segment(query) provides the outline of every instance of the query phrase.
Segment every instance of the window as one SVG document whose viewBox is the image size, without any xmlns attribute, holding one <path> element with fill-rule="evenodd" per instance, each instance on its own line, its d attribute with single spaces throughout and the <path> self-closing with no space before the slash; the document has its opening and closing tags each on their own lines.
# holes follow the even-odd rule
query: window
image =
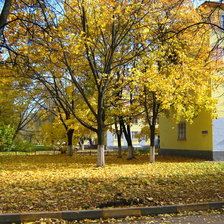
<svg viewBox="0 0 224 224">
<path fill-rule="evenodd" d="M 138 131 L 132 131 L 131 133 L 132 139 L 137 139 L 136 135 L 138 134 Z"/>
<path fill-rule="evenodd" d="M 186 122 L 180 122 L 178 125 L 178 140 L 186 140 Z"/>
<path fill-rule="evenodd" d="M 223 18 L 221 20 L 222 24 L 221 25 L 223 29 L 224 27 L 224 16 L 223 14 L 221 18 Z"/>
<path fill-rule="evenodd" d="M 138 124 L 138 119 L 136 118 L 133 119 L 133 124 Z"/>
<path fill-rule="evenodd" d="M 223 61 L 224 53 L 224 48 L 222 47 L 213 47 L 213 48 L 211 52 L 212 54 L 211 55 L 213 60 L 218 61 Z"/>
</svg>

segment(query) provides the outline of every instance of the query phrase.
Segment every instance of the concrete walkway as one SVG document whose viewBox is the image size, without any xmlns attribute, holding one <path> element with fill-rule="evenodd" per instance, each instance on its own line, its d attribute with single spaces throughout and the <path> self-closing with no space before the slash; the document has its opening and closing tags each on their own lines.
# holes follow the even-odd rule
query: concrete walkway
<svg viewBox="0 0 224 224">
<path fill-rule="evenodd" d="M 126 224 L 138 223 L 143 224 L 224 224 L 224 212 L 220 213 L 219 215 L 219 213 L 213 214 L 214 213 L 202 214 L 186 215 L 170 216 L 166 215 L 168 216 L 152 217 L 146 217 L 146 219 L 142 220 L 138 219 L 132 220 L 127 220 L 115 222 L 115 223 Z"/>
</svg>

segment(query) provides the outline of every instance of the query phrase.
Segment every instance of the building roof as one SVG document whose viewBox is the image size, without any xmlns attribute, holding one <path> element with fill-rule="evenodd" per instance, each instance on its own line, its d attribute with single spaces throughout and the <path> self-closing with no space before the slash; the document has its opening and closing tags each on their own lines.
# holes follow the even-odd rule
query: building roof
<svg viewBox="0 0 224 224">
<path fill-rule="evenodd" d="M 203 2 L 200 6 L 206 6 L 215 7 L 219 8 L 224 9 L 224 3 L 223 2 L 211 1 L 207 1 Z"/>
</svg>

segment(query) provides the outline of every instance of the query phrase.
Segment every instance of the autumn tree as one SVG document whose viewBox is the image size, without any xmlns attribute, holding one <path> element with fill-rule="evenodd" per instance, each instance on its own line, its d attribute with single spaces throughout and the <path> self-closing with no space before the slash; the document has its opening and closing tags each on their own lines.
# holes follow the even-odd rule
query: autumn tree
<svg viewBox="0 0 224 224">
<path fill-rule="evenodd" d="M 72 76 L 74 84 L 80 92 L 85 100 L 86 103 L 97 121 L 97 126 L 95 130 L 97 132 L 98 140 L 98 166 L 104 166 L 104 139 L 106 124 L 107 102 L 110 95 L 108 92 L 111 84 L 114 80 L 114 74 L 119 66 L 128 62 L 142 51 L 141 45 L 140 47 L 134 51 L 132 45 L 127 43 L 127 38 L 130 38 L 130 44 L 135 37 L 135 32 L 143 18 L 148 14 L 148 10 L 150 5 L 148 1 L 123 1 L 119 2 L 115 1 L 91 1 L 91 5 L 88 1 L 74 2 L 71 1 L 71 4 L 66 6 L 66 14 L 67 18 L 63 21 L 63 24 L 69 23 L 72 27 L 71 31 L 79 36 L 77 39 L 77 45 L 74 46 L 77 53 L 86 63 L 86 68 L 90 71 L 88 75 L 94 83 L 94 87 L 97 95 L 96 108 L 93 107 L 93 106 L 85 96 L 82 88 L 77 81 L 74 73 L 71 68 L 71 64 L 66 63 L 71 76 Z M 73 18 L 73 21 L 71 25 L 71 18 Z M 76 16 L 74 19 L 74 12 Z"/>
<path fill-rule="evenodd" d="M 115 133 L 117 137 L 118 147 L 118 153 L 117 157 L 120 158 L 122 158 L 122 142 L 121 144 L 123 132 L 122 129 L 121 117 L 119 116 L 114 116 L 115 121 L 114 122 L 115 129 Z"/>
<path fill-rule="evenodd" d="M 49 145 L 54 147 L 55 148 L 59 148 L 62 153 L 63 153 L 64 147 L 63 143 L 66 142 L 67 138 L 66 137 L 66 133 L 64 128 L 60 121 L 57 117 L 52 120 L 47 121 L 47 119 L 45 118 L 39 128 L 39 138 L 41 138 L 41 143 L 45 145 Z"/>
<path fill-rule="evenodd" d="M 134 159 L 134 148 L 132 142 L 132 134 L 131 129 L 133 122 L 139 115 L 141 110 L 136 104 L 134 94 L 131 83 L 130 75 L 131 75 L 129 71 L 132 66 L 132 63 L 129 63 L 128 66 L 124 65 L 119 67 L 119 71 L 113 76 L 118 80 L 112 86 L 113 91 L 111 92 L 114 96 L 110 102 L 111 104 L 109 114 L 111 116 L 114 118 L 114 124 L 112 127 L 112 131 L 117 135 L 118 145 L 118 157 L 121 157 L 121 140 L 122 134 L 126 140 L 128 148 L 127 149 L 128 152 L 127 159 Z"/>
<path fill-rule="evenodd" d="M 30 56 L 32 54 L 37 57 L 40 52 L 45 46 L 45 52 L 55 59 L 55 64 L 60 61 L 60 65 L 65 69 L 65 74 L 70 76 L 69 80 L 73 83 L 74 87 L 79 93 L 94 118 L 95 125 L 84 121 L 73 112 L 77 120 L 87 128 L 97 133 L 98 139 L 98 166 L 103 166 L 105 162 L 104 157 L 105 131 L 107 124 L 106 120 L 107 116 L 107 111 L 109 106 L 108 101 L 111 98 L 110 91 L 111 84 L 115 81 L 113 76 L 117 71 L 118 67 L 127 63 L 143 51 L 142 45 L 137 46 L 133 52 L 133 44 L 138 35 L 138 31 L 140 24 L 149 13 L 150 1 L 108 1 L 95 1 L 62 1 L 63 7 L 59 12 L 60 16 L 57 16 L 52 9 L 53 6 L 48 3 L 49 8 L 42 20 L 42 24 L 46 24 L 47 34 L 40 29 L 38 33 L 26 23 L 23 27 L 29 28 L 28 38 L 21 41 L 30 44 L 25 46 L 20 51 L 27 55 L 32 66 L 37 65 L 32 60 Z M 95 101 L 89 93 L 90 88 L 94 95 Z M 91 83 L 87 89 L 86 82 Z"/>
<path fill-rule="evenodd" d="M 34 88 L 33 83 L 28 79 L 23 78 L 25 77 L 20 77 L 21 73 L 14 67 L 9 64 L 0 64 L 0 71 L 2 79 L 1 78 L 0 85 L 1 89 L 0 94 L 0 122 L 3 126 L 11 128 L 12 137 L 11 142 L 14 144 L 18 134 L 26 129 L 27 129 L 28 125 L 35 121 L 38 117 L 37 114 L 39 110 L 38 102 L 40 97 Z"/>
<path fill-rule="evenodd" d="M 28 31 L 28 28 L 25 33 L 11 32 L 11 27 L 16 30 L 20 32 L 20 26 L 23 27 L 24 23 L 22 22 L 26 21 L 32 26 L 36 26 L 41 27 L 41 25 L 37 23 L 35 19 L 30 17 L 27 12 L 31 12 L 33 8 L 37 7 L 38 3 L 31 2 L 27 1 L 16 1 L 6 0 L 2 2 L 2 8 L 0 16 L 0 36 L 1 42 L 0 46 L 1 48 L 0 71 L 1 69 L 0 75 L 1 79 L 0 83 L 1 89 L 1 106 L 0 110 L 1 116 L 0 120 L 5 124 L 12 126 L 13 132 L 12 141 L 14 141 L 18 133 L 29 125 L 36 117 L 38 109 L 38 98 L 33 88 L 32 81 L 26 79 L 28 77 L 22 78 L 16 67 L 16 61 L 15 59 L 19 56 L 25 56 L 22 52 L 18 50 L 19 46 L 24 43 L 19 39 L 23 36 L 25 36 Z M 28 15 L 25 17 L 24 15 Z"/>
<path fill-rule="evenodd" d="M 58 124 L 58 127 L 62 127 L 64 128 L 64 135 L 68 138 L 66 139 L 67 143 L 67 154 L 70 156 L 74 155 L 73 154 L 73 137 L 74 129 L 72 125 L 71 118 L 72 120 L 72 115 L 70 110 L 66 104 L 63 100 L 62 97 L 66 97 L 62 94 L 64 94 L 63 90 L 66 90 L 61 87 L 59 83 L 53 82 L 55 83 L 51 85 L 52 89 L 48 86 L 44 86 L 45 92 L 45 99 L 41 106 L 43 111 L 42 114 L 45 110 L 45 113 L 54 118 L 52 122 L 52 125 L 56 127 Z M 49 133 L 53 133 L 50 136 L 53 135 L 57 135 L 58 130 L 57 132 L 56 128 L 51 130 Z M 55 133 L 52 132 L 55 130 Z M 63 133 L 61 130 L 60 133 Z M 47 104 L 46 106 L 46 102 L 47 100 Z M 53 139 L 52 136 L 51 139 Z M 64 152 L 63 149 L 62 152 Z"/>
<path fill-rule="evenodd" d="M 208 105 L 210 101 L 206 101 L 200 97 L 208 91 L 208 77 L 211 71 L 206 60 L 206 44 L 200 44 L 199 39 L 206 42 L 204 33 L 198 32 L 198 28 L 204 28 L 203 24 L 208 24 L 200 20 L 193 8 L 190 1 L 179 1 L 127 0 L 117 1 L 113 0 L 73 1 L 31 1 L 27 0 L 26 5 L 22 0 L 14 3 L 10 17 L 10 22 L 5 33 L 5 41 L 15 56 L 10 55 L 19 66 L 28 68 L 28 76 L 33 80 L 38 80 L 47 88 L 51 89 L 54 85 L 54 78 L 59 84 L 64 79 L 72 89 L 66 100 L 59 95 L 76 120 L 77 120 L 86 128 L 97 133 L 98 141 L 98 158 L 97 165 L 102 167 L 105 163 L 104 158 L 105 132 L 110 123 L 109 117 L 111 106 L 111 101 L 115 100 L 114 94 L 115 82 L 117 82 L 117 73 L 125 65 L 130 69 L 129 73 L 135 76 L 132 82 L 140 83 L 144 80 L 149 93 L 155 93 L 156 102 L 159 102 L 161 110 L 174 110 L 177 118 L 184 117 L 191 118 L 195 112 L 200 109 L 202 104 Z M 88 112 L 88 116 L 83 116 L 78 109 L 80 104 L 72 106 L 72 95 L 73 91 L 78 95 Z M 196 84 L 203 88 L 195 89 Z M 194 40 L 190 42 L 193 36 Z M 18 60 L 18 54 L 21 56 Z"/>
<path fill-rule="evenodd" d="M 211 97 L 210 93 L 211 89 L 210 81 L 215 68 L 213 62 L 209 57 L 210 53 L 210 49 L 208 45 L 209 29 L 205 24 L 199 30 L 197 26 L 190 26 L 193 24 L 200 23 L 201 18 L 190 3 L 186 1 L 180 4 L 175 1 L 167 3 L 163 3 L 161 11 L 151 15 L 153 22 L 154 20 L 153 28 L 145 31 L 149 36 L 156 35 L 158 40 L 153 43 L 154 50 L 150 53 L 145 55 L 133 70 L 133 77 L 138 95 L 138 102 L 143 106 L 146 120 L 150 130 L 150 162 L 155 162 L 155 133 L 157 120 L 160 112 L 166 113 L 176 121 L 184 120 L 192 122 L 193 118 L 198 115 L 200 111 L 205 110 L 212 111 L 214 105 L 214 101 Z M 191 27 L 182 32 L 178 32 L 187 27 Z"/>
</svg>

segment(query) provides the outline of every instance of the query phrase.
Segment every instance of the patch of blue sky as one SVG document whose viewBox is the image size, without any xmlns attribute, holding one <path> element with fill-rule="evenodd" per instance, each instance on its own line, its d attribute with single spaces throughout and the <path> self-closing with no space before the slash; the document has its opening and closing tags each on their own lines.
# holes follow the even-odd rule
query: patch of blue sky
<svg viewBox="0 0 224 224">
<path fill-rule="evenodd" d="M 2 0 L 0 0 L 0 11 L 1 13 L 4 3 L 4 1 Z"/>
</svg>

